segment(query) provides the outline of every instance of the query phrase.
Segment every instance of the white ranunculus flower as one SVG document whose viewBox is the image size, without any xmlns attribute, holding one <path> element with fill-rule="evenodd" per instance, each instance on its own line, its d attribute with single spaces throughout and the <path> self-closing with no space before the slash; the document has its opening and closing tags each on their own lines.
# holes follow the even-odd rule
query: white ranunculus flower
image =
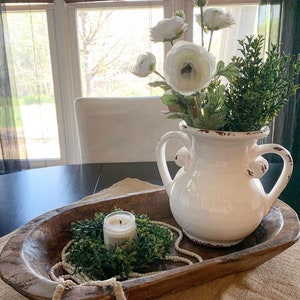
<svg viewBox="0 0 300 300">
<path fill-rule="evenodd" d="M 147 76 L 155 71 L 156 63 L 156 59 L 154 55 L 151 53 L 147 52 L 145 53 L 138 56 L 138 57 L 135 65 L 131 72 L 135 75 L 139 77 L 147 77 Z"/>
<path fill-rule="evenodd" d="M 172 41 L 180 38 L 187 30 L 188 24 L 184 23 L 184 19 L 180 17 L 176 16 L 171 17 L 173 18 L 168 18 L 164 19 L 157 24 L 157 25 L 150 29 L 150 36 L 152 41 L 157 42 L 161 42 Z"/>
<path fill-rule="evenodd" d="M 216 66 L 215 58 L 206 49 L 191 42 L 183 41 L 178 41 L 166 55 L 165 66 L 164 70 L 166 82 L 175 90 L 184 95 L 190 95 L 208 85 L 214 75 Z"/>
<path fill-rule="evenodd" d="M 204 28 L 207 28 L 208 30 L 213 31 L 229 27 L 234 24 L 235 24 L 235 21 L 230 12 L 224 13 L 226 12 L 222 9 L 218 8 L 209 8 L 204 11 L 203 16 L 203 24 Z M 201 15 L 197 14 L 196 16 L 196 20 L 199 25 L 202 26 L 201 21 Z"/>
</svg>

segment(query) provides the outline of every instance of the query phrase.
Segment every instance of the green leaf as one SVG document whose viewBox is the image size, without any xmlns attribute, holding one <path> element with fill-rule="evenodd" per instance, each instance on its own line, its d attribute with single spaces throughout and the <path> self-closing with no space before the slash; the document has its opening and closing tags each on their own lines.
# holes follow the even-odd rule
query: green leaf
<svg viewBox="0 0 300 300">
<path fill-rule="evenodd" d="M 164 81 L 155 81 L 148 84 L 152 87 L 159 87 L 166 91 L 171 89 L 171 87 Z"/>
<path fill-rule="evenodd" d="M 239 75 L 239 71 L 236 65 L 233 62 L 229 63 L 225 68 L 225 64 L 223 61 L 219 61 L 217 65 L 216 74 L 218 76 L 223 76 L 230 82 L 231 82 Z"/>
<path fill-rule="evenodd" d="M 219 75 L 223 71 L 225 67 L 225 63 L 223 61 L 219 61 L 217 64 L 216 70 L 216 74 Z"/>
<path fill-rule="evenodd" d="M 164 104 L 168 106 L 175 105 L 178 103 L 178 100 L 176 96 L 171 94 L 164 94 L 161 98 L 161 99 L 163 103 Z"/>
</svg>

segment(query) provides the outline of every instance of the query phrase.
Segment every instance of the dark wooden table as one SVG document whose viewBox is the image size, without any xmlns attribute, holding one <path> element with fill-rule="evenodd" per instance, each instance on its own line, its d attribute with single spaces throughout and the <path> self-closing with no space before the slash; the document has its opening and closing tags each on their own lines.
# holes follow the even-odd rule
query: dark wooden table
<svg viewBox="0 0 300 300">
<path fill-rule="evenodd" d="M 0 176 L 0 236 L 3 236 L 20 227 L 32 219 L 46 212 L 69 204 L 79 200 L 88 195 L 92 194 L 110 186 L 115 183 L 128 177 L 135 178 L 152 183 L 162 185 L 156 162 L 148 162 L 146 163 L 121 163 L 69 165 L 42 168 L 23 171 Z M 177 172 L 178 168 L 174 163 L 170 163 L 169 165 L 171 176 Z"/>
</svg>

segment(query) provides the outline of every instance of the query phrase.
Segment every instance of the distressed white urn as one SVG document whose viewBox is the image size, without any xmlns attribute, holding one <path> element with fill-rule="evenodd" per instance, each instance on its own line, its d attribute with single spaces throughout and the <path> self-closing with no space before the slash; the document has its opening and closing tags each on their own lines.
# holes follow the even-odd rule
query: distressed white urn
<svg viewBox="0 0 300 300">
<path fill-rule="evenodd" d="M 162 180 L 170 199 L 170 206 L 173 216 L 184 232 L 191 240 L 204 245 L 219 247 L 225 247 L 237 244 L 254 231 L 259 225 L 263 218 L 267 215 L 275 201 L 286 186 L 291 176 L 293 168 L 292 158 L 288 150 L 277 144 L 268 144 L 258 145 L 257 141 L 269 134 L 269 127 L 264 127 L 260 131 L 250 132 L 232 132 L 203 130 L 187 126 L 183 120 L 179 126 L 181 131 L 172 131 L 163 135 L 157 145 L 156 152 L 157 163 Z M 271 191 L 266 193 L 259 178 L 263 176 L 268 170 L 268 162 L 261 156 L 268 153 L 275 153 L 283 159 L 283 168 L 279 177 Z M 183 148 L 179 151 L 177 159 L 182 165 L 175 177 L 171 178 L 166 162 L 165 150 L 168 142 L 173 139 L 178 140 L 183 144 Z"/>
</svg>

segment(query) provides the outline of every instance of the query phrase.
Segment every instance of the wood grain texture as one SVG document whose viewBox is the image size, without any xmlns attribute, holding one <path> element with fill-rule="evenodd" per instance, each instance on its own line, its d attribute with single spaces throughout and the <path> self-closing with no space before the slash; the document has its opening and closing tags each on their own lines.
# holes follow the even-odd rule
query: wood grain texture
<svg viewBox="0 0 300 300">
<path fill-rule="evenodd" d="M 173 225 L 177 225 L 173 218 L 169 208 L 168 197 L 164 189 L 161 188 L 155 191 L 142 193 L 135 193 L 124 196 L 102 200 L 92 200 L 85 202 L 80 202 L 47 213 L 35 219 L 17 231 L 6 245 L 1 254 L 0 261 L 0 271 L 2 279 L 22 294 L 31 299 L 51 299 L 57 284 L 49 279 L 49 268 L 60 259 L 60 253 L 65 244 L 70 240 L 70 224 L 75 221 L 93 217 L 95 213 L 101 211 L 108 213 L 115 207 L 139 213 L 147 213 L 151 219 L 166 222 Z M 185 238 L 181 245 L 182 248 L 195 252 L 203 257 L 204 262 L 194 264 L 189 266 L 171 262 L 163 262 L 152 268 L 165 269 L 163 273 L 123 282 L 123 287 L 128 299 L 154 299 L 162 295 L 174 292 L 207 282 L 226 275 L 243 271 L 256 267 L 283 251 L 299 239 L 299 221 L 297 215 L 289 206 L 278 200 L 268 216 L 264 219 L 258 229 L 240 244 L 233 247 L 216 249 L 198 246 Z M 63 300 L 77 299 L 114 299 L 107 290 L 94 287 L 76 287 L 64 292 Z M 172 254 L 177 254 L 173 248 Z"/>
</svg>

